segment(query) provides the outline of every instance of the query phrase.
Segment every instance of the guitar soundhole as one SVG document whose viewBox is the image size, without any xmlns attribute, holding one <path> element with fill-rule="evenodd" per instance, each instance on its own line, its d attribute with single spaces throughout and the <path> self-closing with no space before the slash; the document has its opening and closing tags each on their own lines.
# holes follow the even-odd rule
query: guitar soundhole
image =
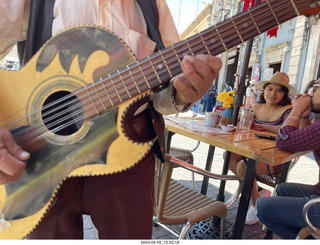
<svg viewBox="0 0 320 245">
<path fill-rule="evenodd" d="M 56 134 L 65 136 L 70 135 L 76 132 L 80 129 L 83 124 L 83 110 L 82 105 L 79 99 L 71 93 L 67 91 L 59 91 L 49 96 L 45 101 L 43 107 L 41 111 L 43 122 L 47 128 L 51 131 Z"/>
</svg>

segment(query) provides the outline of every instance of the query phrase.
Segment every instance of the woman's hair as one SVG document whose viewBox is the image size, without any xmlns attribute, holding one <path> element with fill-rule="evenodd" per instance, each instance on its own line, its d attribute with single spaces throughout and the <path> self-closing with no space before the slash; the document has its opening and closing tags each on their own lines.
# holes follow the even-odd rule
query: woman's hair
<svg viewBox="0 0 320 245">
<path fill-rule="evenodd" d="M 289 104 L 291 104 L 291 100 L 288 95 L 289 91 L 286 87 L 281 85 L 282 89 L 283 93 L 284 91 L 284 96 L 282 100 L 278 103 L 280 104 L 278 105 L 285 106 Z M 259 103 L 266 103 L 266 100 L 264 98 L 264 91 L 263 91 L 260 96 L 259 99 Z M 271 83 L 267 83 L 263 86 L 263 90 L 265 90 L 265 88 Z"/>
</svg>

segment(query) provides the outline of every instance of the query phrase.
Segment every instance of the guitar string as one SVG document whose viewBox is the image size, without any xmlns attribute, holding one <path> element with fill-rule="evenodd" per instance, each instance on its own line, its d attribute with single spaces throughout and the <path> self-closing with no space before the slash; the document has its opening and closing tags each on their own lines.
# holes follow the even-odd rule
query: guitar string
<svg viewBox="0 0 320 245">
<path fill-rule="evenodd" d="M 93 100 L 98 99 L 97 97 L 95 98 L 93 98 Z M 52 111 L 48 113 L 54 113 Z M 136 85 L 131 85 L 134 87 Z M 72 103 L 73 103 L 73 101 L 69 102 Z M 64 106 L 66 105 L 61 105 Z M 61 108 L 56 108 L 59 109 Z M 250 18 L 249 17 L 249 19 L 250 19 Z M 121 85 L 120 84 L 120 86 L 121 86 Z M 112 92 L 112 91 L 111 90 L 111 92 Z M 98 94 L 98 96 L 99 96 L 99 95 Z"/>
<path fill-rule="evenodd" d="M 93 100 L 98 99 L 97 97 L 95 98 L 93 98 Z M 73 101 L 69 102 L 71 103 L 75 102 Z M 53 111 L 52 111 L 48 113 L 53 113 Z M 131 85 L 134 87 L 136 85 Z M 61 108 L 57 108 L 57 110 L 59 109 Z M 66 105 L 61 105 L 64 106 Z M 121 84 L 120 86 L 122 86 Z M 113 92 L 112 90 L 111 92 Z M 249 17 L 249 19 L 250 19 L 250 18 Z M 80 92 L 81 92 L 81 91 L 80 90 Z M 72 95 L 71 94 L 71 96 L 72 96 Z M 98 94 L 98 96 L 99 96 L 99 95 Z M 44 114 L 44 116 L 45 116 L 45 115 Z"/>
<path fill-rule="evenodd" d="M 134 85 L 133 84 L 133 86 L 134 86 Z"/>
<path fill-rule="evenodd" d="M 62 119 L 63 122 L 65 119 Z M 71 121 L 71 123 L 72 123 L 72 122 Z"/>
<path fill-rule="evenodd" d="M 93 100 L 96 99 L 100 98 L 99 97 L 95 97 L 94 99 L 93 97 Z M 134 83 L 132 86 L 135 87 Z M 120 86 L 124 87 L 122 85 L 122 84 Z M 95 86 L 94 84 L 93 86 Z M 249 19 L 250 19 L 250 18 L 249 17 Z M 98 83 L 98 85 L 99 85 L 99 84 Z M 112 92 L 112 91 L 111 90 L 111 92 Z M 121 91 L 121 93 L 122 93 L 122 92 Z M 100 94 L 100 93 L 99 92 L 99 94 Z M 98 96 L 99 96 L 99 95 L 98 94 Z"/>
<path fill-rule="evenodd" d="M 66 120 L 66 118 L 59 120 L 60 123 Z M 100 84 L 95 84 L 90 88 L 98 86 Z M 141 74 L 140 78 L 146 75 L 146 74 L 142 75 Z M 160 54 L 164 55 L 166 53 L 164 52 Z M 154 73 L 153 68 L 152 68 L 151 72 Z M 73 116 L 74 116 L 80 113 L 75 113 L 77 114 L 73 114 Z M 98 97 L 94 97 L 97 99 L 99 98 L 99 94 L 98 96 L 97 94 Z M 68 124 L 72 124 L 75 122 L 71 122 Z M 199 43 L 201 43 L 202 45 L 202 43 L 201 39 Z M 135 87 L 134 83 L 132 86 L 133 87 Z M 171 59 L 175 61 L 177 60 L 175 59 Z M 150 62 L 150 60 L 145 61 L 148 62 Z M 142 63 L 138 65 L 143 65 L 143 63 Z M 121 83 L 120 87 L 123 87 Z M 126 92 L 126 89 L 124 89 L 124 92 Z M 98 93 L 98 89 L 97 91 L 96 89 L 97 92 L 93 92 L 96 93 Z M 71 101 L 70 103 L 74 103 L 74 100 L 73 102 Z M 53 118 L 49 119 L 51 120 L 55 119 Z M 226 42 L 229 40 L 225 39 Z M 179 59 L 181 56 L 182 55 L 179 55 Z M 116 82 L 115 83 L 119 82 L 119 80 Z M 76 107 L 79 107 L 77 104 Z M 251 18 L 250 16 L 249 21 Z M 183 53 L 182 57 L 184 55 Z M 117 76 L 117 74 L 114 75 Z M 169 75 L 168 79 L 170 77 Z M 169 63 L 171 62 L 166 62 Z M 116 90 L 115 88 L 114 91 Z M 64 113 L 66 112 L 61 112 Z M 191 38 L 190 40 L 192 40 Z M 186 50 L 188 50 L 187 48 Z M 204 51 L 206 51 L 205 49 Z M 171 53 L 170 55 L 172 55 Z M 137 63 L 139 63 L 138 61 Z M 65 106 L 64 104 L 63 106 Z M 95 112 L 94 114 L 96 114 Z M 67 123 L 66 125 L 68 125 Z M 52 126 L 54 126 L 53 124 Z M 234 34 L 234 31 L 233 32 Z M 205 33 L 204 34 L 205 36 Z M 127 85 L 128 87 L 128 84 Z M 121 95 L 121 92 L 120 93 Z M 116 96 L 117 98 L 117 95 Z M 70 111 L 70 108 L 69 109 Z"/>
<path fill-rule="evenodd" d="M 90 101 L 98 99 L 100 99 L 101 95 L 100 97 L 101 93 L 98 93 L 97 96 L 93 97 Z M 132 87 L 135 87 L 134 83 L 133 85 L 132 83 Z M 122 92 L 124 91 L 120 91 L 120 95 Z M 121 83 L 120 86 L 122 86 L 123 87 Z M 100 92 L 98 90 L 95 91 Z M 128 86 L 128 85 L 129 84 L 125 85 Z M 92 86 L 95 87 L 95 85 Z M 70 102 L 73 103 L 73 101 Z M 125 90 L 124 93 L 126 92 Z M 99 85 L 98 83 L 97 85 Z M 111 92 L 113 92 L 112 90 Z M 103 93 L 102 95 L 104 95 Z M 52 120 L 51 118 L 50 120 Z M 130 87 L 130 84 L 129 85 Z M 130 88 L 129 89 L 130 91 Z"/>
</svg>

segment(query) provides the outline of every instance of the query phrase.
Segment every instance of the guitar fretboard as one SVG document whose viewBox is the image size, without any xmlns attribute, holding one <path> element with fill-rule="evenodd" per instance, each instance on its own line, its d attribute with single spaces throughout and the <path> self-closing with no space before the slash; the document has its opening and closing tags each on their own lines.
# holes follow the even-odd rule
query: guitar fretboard
<svg viewBox="0 0 320 245">
<path fill-rule="evenodd" d="M 84 108 L 91 108 L 90 114 L 85 117 L 91 117 L 104 112 L 117 105 L 129 99 L 145 92 L 162 84 L 171 78 L 181 73 L 180 63 L 185 55 L 191 55 L 206 54 L 217 55 L 226 51 L 282 23 L 295 17 L 300 13 L 310 8 L 310 1 L 298 0 L 294 1 L 290 0 L 274 0 L 262 3 L 213 26 L 152 55 L 140 60 L 97 81 L 86 86 L 88 94 L 87 103 Z"/>
</svg>

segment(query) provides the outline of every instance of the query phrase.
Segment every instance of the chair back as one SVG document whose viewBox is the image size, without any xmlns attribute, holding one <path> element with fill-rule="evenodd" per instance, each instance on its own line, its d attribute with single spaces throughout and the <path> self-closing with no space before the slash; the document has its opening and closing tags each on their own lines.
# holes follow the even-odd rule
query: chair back
<svg viewBox="0 0 320 245">
<path fill-rule="evenodd" d="M 282 173 L 278 173 L 278 174 L 271 176 L 268 174 L 260 174 L 256 175 L 256 179 L 257 181 L 272 187 L 275 188 L 280 182 Z M 297 158 L 293 159 L 290 164 L 289 167 L 287 174 L 288 175 L 291 170 L 295 165 L 298 162 L 299 158 L 298 156 Z"/>
</svg>

